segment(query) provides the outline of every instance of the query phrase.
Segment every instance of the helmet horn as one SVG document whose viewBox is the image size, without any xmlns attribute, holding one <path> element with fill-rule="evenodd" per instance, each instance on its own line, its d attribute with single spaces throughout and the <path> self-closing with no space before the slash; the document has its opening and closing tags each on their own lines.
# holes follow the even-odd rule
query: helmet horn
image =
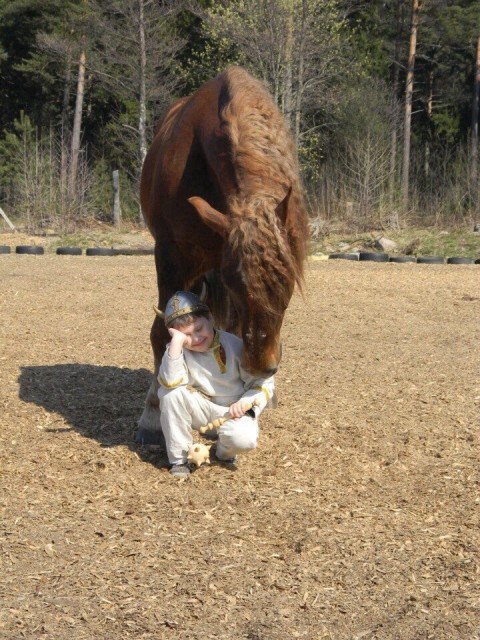
<svg viewBox="0 0 480 640">
<path fill-rule="evenodd" d="M 155 306 L 153 306 L 153 308 L 158 317 L 165 319 L 165 315 L 163 311 L 162 311 L 158 308 Z"/>
</svg>

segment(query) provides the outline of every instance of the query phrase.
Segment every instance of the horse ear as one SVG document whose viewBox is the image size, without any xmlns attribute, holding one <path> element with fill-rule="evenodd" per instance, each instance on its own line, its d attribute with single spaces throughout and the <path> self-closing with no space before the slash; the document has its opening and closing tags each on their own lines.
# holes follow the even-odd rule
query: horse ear
<svg viewBox="0 0 480 640">
<path fill-rule="evenodd" d="M 230 227 L 230 222 L 228 217 L 212 207 L 203 199 L 200 197 L 195 196 L 188 199 L 188 202 L 193 205 L 203 222 L 211 229 L 224 238 L 225 238 Z"/>
<path fill-rule="evenodd" d="M 292 187 L 289 187 L 288 191 L 285 197 L 277 206 L 276 211 L 276 215 L 285 227 L 286 224 L 288 213 L 289 202 L 292 191 Z"/>
</svg>

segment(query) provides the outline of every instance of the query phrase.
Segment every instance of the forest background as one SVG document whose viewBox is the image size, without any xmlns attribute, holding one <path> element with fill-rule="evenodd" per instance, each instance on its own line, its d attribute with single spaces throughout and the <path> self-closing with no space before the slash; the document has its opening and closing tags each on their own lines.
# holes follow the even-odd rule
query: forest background
<svg viewBox="0 0 480 640">
<path fill-rule="evenodd" d="M 319 237 L 341 227 L 356 230 L 438 226 L 469 227 L 479 221 L 480 205 L 478 145 L 480 66 L 480 3 L 476 0 L 119 0 L 0 0 L 0 206 L 16 224 L 32 231 L 48 227 L 67 232 L 91 220 L 112 221 L 112 172 L 119 171 L 122 220 L 142 224 L 137 192 L 141 167 L 158 118 L 173 100 L 189 93 L 230 64 L 240 64 L 266 83 L 290 125 L 297 144 L 311 222 L 312 237 Z"/>
</svg>

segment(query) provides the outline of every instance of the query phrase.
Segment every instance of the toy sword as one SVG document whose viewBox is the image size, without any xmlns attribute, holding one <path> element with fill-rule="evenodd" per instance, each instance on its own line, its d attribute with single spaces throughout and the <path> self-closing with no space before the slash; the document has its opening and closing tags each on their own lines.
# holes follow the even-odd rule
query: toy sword
<svg viewBox="0 0 480 640">
<path fill-rule="evenodd" d="M 234 417 L 228 412 L 224 416 L 215 419 L 207 424 L 200 427 L 199 430 L 200 433 L 203 434 L 208 431 L 212 430 L 217 429 L 227 421 Z M 255 406 L 258 406 L 258 400 L 254 400 L 252 403 L 248 404 L 245 408 L 245 413 L 251 409 Z"/>
</svg>

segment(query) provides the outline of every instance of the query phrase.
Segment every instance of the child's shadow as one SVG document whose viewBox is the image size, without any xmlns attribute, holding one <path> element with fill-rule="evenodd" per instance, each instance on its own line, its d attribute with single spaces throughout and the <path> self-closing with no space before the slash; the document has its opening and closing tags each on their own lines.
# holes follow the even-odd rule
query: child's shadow
<svg viewBox="0 0 480 640">
<path fill-rule="evenodd" d="M 59 364 L 47 366 L 22 366 L 19 378 L 21 400 L 32 403 L 42 407 L 49 412 L 60 414 L 70 426 L 46 427 L 45 432 L 61 434 L 73 430 L 88 438 L 96 439 L 103 447 L 125 445 L 137 452 L 142 459 L 157 466 L 167 466 L 168 462 L 164 452 L 153 452 L 134 443 L 133 438 L 137 421 L 142 412 L 146 393 L 151 381 L 151 373 L 145 369 L 136 370 L 111 366 L 101 366 L 85 364 Z"/>
</svg>

